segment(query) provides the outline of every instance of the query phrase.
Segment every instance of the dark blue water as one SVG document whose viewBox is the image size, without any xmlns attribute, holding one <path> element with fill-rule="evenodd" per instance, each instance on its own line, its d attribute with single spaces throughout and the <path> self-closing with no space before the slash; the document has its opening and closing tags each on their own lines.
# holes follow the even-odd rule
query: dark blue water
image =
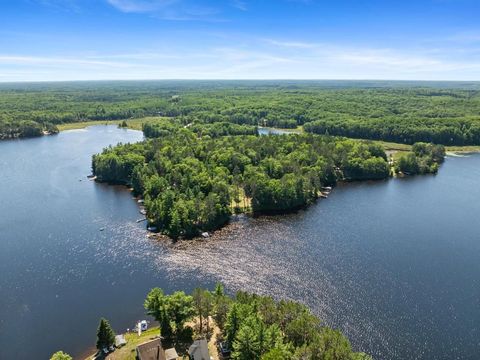
<svg viewBox="0 0 480 360">
<path fill-rule="evenodd" d="M 152 286 L 190 291 L 196 286 L 212 286 L 215 281 L 223 281 L 230 292 L 242 289 L 303 301 L 330 325 L 339 328 L 349 336 L 356 350 L 368 351 L 378 359 L 480 359 L 480 155 L 447 159 L 438 175 L 340 186 L 326 199 L 297 214 L 253 219 L 241 217 L 211 240 L 183 243 L 174 247 L 147 238 L 143 224 L 135 223 L 140 216 L 135 200 L 126 189 L 97 184 L 86 179 L 90 171 L 90 156 L 110 143 L 140 141 L 142 133 L 101 126 L 37 139 L 0 142 L 0 359 L 47 359 L 52 352 L 62 349 L 79 357 L 94 344 L 97 323 L 100 316 L 108 317 L 117 331 L 123 331 L 144 316 L 142 306 L 145 295 Z"/>
<path fill-rule="evenodd" d="M 148 250 L 148 242 L 143 231 L 144 224 L 136 224 L 135 220 L 141 218 L 135 201 L 125 188 L 96 184 L 85 177 L 90 173 L 91 155 L 112 143 L 140 141 L 143 137 L 141 132 L 122 130 L 111 125 L 61 133 L 56 136 L 17 141 L 0 142 L 0 331 L 0 359 L 47 359 L 54 350 L 62 348 L 74 354 L 79 354 L 94 344 L 96 326 L 99 316 L 109 317 L 119 330 L 127 329 L 143 313 L 141 300 L 149 288 L 157 284 L 156 277 L 158 273 L 142 252 Z M 163 281 L 160 285 L 173 289 Z"/>
</svg>

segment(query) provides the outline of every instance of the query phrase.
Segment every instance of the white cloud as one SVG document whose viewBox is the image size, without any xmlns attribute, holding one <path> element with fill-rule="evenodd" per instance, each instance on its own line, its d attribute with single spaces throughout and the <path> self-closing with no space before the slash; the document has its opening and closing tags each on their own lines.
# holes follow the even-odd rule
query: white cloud
<svg viewBox="0 0 480 360">
<path fill-rule="evenodd" d="M 213 22 L 220 22 L 226 21 L 219 16 L 222 9 L 201 4 L 199 1 L 187 0 L 106 0 L 109 4 L 118 10 L 125 13 L 138 13 L 147 14 L 153 17 L 159 18 L 164 20 L 181 21 L 197 20 Z"/>
<path fill-rule="evenodd" d="M 315 64 L 332 69 L 340 74 L 356 74 L 355 77 L 361 78 L 410 79 L 421 78 L 453 79 L 461 77 L 470 70 L 472 76 L 479 81 L 480 60 L 479 56 L 469 56 L 467 59 L 464 55 L 467 50 L 472 55 L 471 49 L 458 49 L 454 52 L 450 49 L 430 48 L 403 49 L 344 46 L 334 44 L 284 40 L 274 40 L 270 39 L 265 42 L 271 45 L 283 55 L 302 63 L 307 67 Z"/>
<path fill-rule="evenodd" d="M 131 67 L 135 66 L 134 64 L 122 62 L 100 61 L 84 58 L 54 57 L 30 56 L 6 55 L 0 55 L 0 64 L 15 65 L 28 65 L 33 66 L 37 65 L 48 66 L 54 66 L 65 65 L 70 66 L 74 65 L 83 66 L 90 66 L 113 67 L 120 68 Z"/>
<path fill-rule="evenodd" d="M 310 49 L 319 47 L 319 44 L 313 43 L 304 42 L 296 41 L 282 41 L 270 39 L 265 39 L 265 43 L 266 42 L 272 45 L 279 46 L 277 47 L 291 48 Z"/>
<path fill-rule="evenodd" d="M 156 12 L 162 10 L 171 5 L 179 2 L 179 0 L 107 0 L 108 3 L 123 12 L 130 13 L 143 13 Z"/>
<path fill-rule="evenodd" d="M 26 56 L 11 54 L 0 54 L 0 81 L 12 80 L 74 80 L 117 79 L 312 79 L 380 79 L 403 80 L 480 80 L 480 55 L 467 57 L 461 54 L 453 55 L 446 50 L 377 48 L 359 47 L 325 43 L 285 40 L 244 39 L 240 41 L 230 38 L 222 40 L 220 44 L 192 46 L 188 44 L 164 45 L 160 48 L 120 53 L 93 53 L 63 56 Z M 230 45 L 221 47 L 221 43 Z"/>
<path fill-rule="evenodd" d="M 31 0 L 41 5 L 50 7 L 59 10 L 78 12 L 82 11 L 81 10 L 81 7 L 78 2 L 78 0 Z"/>
<path fill-rule="evenodd" d="M 232 6 L 242 11 L 246 11 L 248 10 L 247 3 L 245 1 L 239 0 L 232 0 L 231 2 Z"/>
</svg>

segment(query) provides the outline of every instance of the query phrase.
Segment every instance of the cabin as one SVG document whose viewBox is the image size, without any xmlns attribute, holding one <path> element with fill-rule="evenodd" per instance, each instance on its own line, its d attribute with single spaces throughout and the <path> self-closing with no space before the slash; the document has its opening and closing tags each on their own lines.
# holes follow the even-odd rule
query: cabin
<svg viewBox="0 0 480 360">
<path fill-rule="evenodd" d="M 139 345 L 136 349 L 136 358 L 139 360 L 175 360 L 179 357 L 175 349 L 175 348 L 164 350 L 160 338 L 156 339 Z"/>
<path fill-rule="evenodd" d="M 190 360 L 211 360 L 208 348 L 208 344 L 206 339 L 202 339 L 200 340 L 196 340 L 190 347 L 188 351 L 189 356 Z"/>
</svg>

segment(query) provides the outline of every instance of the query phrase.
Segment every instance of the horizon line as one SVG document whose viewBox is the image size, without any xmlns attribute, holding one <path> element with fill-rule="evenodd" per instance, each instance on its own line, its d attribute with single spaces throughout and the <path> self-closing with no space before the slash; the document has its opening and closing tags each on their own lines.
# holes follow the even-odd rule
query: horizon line
<svg viewBox="0 0 480 360">
<path fill-rule="evenodd" d="M 462 82 L 475 83 L 480 83 L 480 80 L 461 80 L 441 79 L 437 80 L 427 79 L 390 79 L 386 78 L 382 79 L 376 79 L 362 78 L 358 79 L 352 78 L 347 79 L 337 78 L 314 78 L 310 79 L 294 78 L 265 78 L 257 79 L 253 78 L 249 79 L 239 78 L 211 78 L 207 79 L 191 78 L 165 78 L 163 79 L 157 78 L 151 79 L 79 79 L 57 80 L 27 80 L 5 81 L 0 80 L 0 84 L 26 84 L 67 83 L 105 82 L 167 82 L 171 81 L 184 82 L 192 81 L 193 82 L 199 82 L 203 81 L 208 82 L 216 81 L 221 82 L 229 82 L 231 81 L 246 82 L 256 81 L 263 82 L 273 81 L 284 82 L 290 81 L 295 82 L 324 82 L 328 81 L 349 82 L 355 81 L 366 82 L 428 82 L 432 83 L 439 82 L 445 82 L 458 83 Z"/>
</svg>

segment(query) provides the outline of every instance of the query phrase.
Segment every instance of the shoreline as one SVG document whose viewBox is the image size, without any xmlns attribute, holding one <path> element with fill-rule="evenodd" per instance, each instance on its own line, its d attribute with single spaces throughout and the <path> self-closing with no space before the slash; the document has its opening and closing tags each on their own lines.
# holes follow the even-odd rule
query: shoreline
<svg viewBox="0 0 480 360">
<path fill-rule="evenodd" d="M 166 117 L 151 117 L 147 117 L 131 119 L 109 120 L 95 120 L 69 123 L 59 124 L 57 126 L 59 132 L 84 129 L 91 126 L 104 126 L 119 125 L 124 121 L 128 122 L 126 129 L 142 131 L 142 125 L 147 122 L 165 118 Z M 373 140 L 369 139 L 345 137 L 345 138 L 362 141 L 370 141 L 382 145 L 385 151 L 389 154 L 396 154 L 410 151 L 412 145 L 385 141 L 381 140 Z M 452 146 L 444 145 L 447 155 L 454 154 L 469 154 L 480 153 L 480 144 L 478 145 Z M 280 128 L 259 126 L 259 129 L 276 130 L 290 134 L 300 134 L 304 132 L 303 127 L 284 129 Z M 50 133 L 32 137 L 1 138 L 0 141 L 5 140 L 18 140 L 34 138 L 46 136 L 51 136 L 59 133 Z"/>
<path fill-rule="evenodd" d="M 127 129 L 136 130 L 142 131 L 142 125 L 147 122 L 159 120 L 165 117 L 156 117 L 152 116 L 148 117 L 129 119 L 109 120 L 95 120 L 78 122 L 59 124 L 57 126 L 60 132 L 64 131 L 73 130 L 83 129 L 90 126 L 97 126 L 120 125 L 124 120 L 127 124 Z"/>
<path fill-rule="evenodd" d="M 106 356 L 102 354 L 98 357 L 96 357 L 98 350 L 93 346 L 83 352 L 77 358 L 83 360 L 102 359 L 106 359 L 107 357 L 110 359 L 129 359 L 137 346 L 141 344 L 160 337 L 160 328 L 157 326 L 153 326 L 147 330 L 142 332 L 142 336 L 138 337 L 137 333 L 132 331 L 128 332 L 116 333 L 116 335 L 124 335 L 128 340 L 127 344 L 121 347 L 115 349 L 115 351 L 108 354 Z"/>
</svg>

